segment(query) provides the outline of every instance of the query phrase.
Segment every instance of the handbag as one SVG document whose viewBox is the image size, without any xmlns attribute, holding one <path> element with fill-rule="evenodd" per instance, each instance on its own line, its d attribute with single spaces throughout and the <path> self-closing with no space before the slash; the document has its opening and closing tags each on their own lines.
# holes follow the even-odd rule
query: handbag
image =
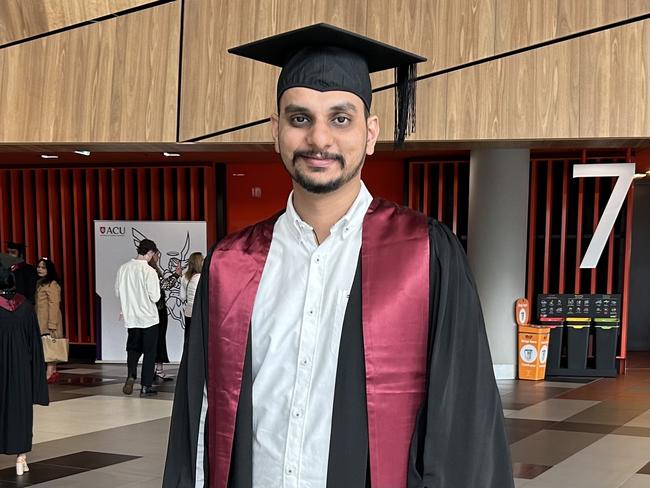
<svg viewBox="0 0 650 488">
<path fill-rule="evenodd" d="M 41 336 L 42 343 L 45 362 L 48 363 L 67 362 L 68 358 L 69 344 L 67 338 L 57 338 L 49 334 Z"/>
</svg>

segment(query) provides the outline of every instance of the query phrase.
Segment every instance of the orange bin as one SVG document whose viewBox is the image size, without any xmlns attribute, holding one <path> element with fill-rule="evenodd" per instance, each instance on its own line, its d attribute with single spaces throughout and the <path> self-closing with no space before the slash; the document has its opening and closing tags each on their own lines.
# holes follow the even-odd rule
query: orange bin
<svg viewBox="0 0 650 488">
<path fill-rule="evenodd" d="M 518 361 L 519 379 L 532 380 L 543 380 L 545 376 L 546 362 L 547 362 L 550 328 L 527 325 L 519 325 L 518 342 Z"/>
</svg>

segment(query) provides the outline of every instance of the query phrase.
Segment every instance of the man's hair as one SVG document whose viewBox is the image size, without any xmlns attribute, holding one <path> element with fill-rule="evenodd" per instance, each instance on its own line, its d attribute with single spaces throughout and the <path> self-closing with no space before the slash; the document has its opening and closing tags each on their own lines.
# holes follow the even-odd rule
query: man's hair
<svg viewBox="0 0 650 488">
<path fill-rule="evenodd" d="M 145 255 L 150 251 L 157 252 L 158 250 L 156 245 L 155 242 L 149 239 L 142 239 L 138 245 L 137 250 L 138 255 L 144 256 Z"/>
<path fill-rule="evenodd" d="M 7 248 L 12 250 L 16 250 L 17 251 L 19 256 L 24 259 L 26 254 L 25 252 L 26 250 L 26 245 L 23 243 L 8 241 L 7 244 Z"/>
</svg>

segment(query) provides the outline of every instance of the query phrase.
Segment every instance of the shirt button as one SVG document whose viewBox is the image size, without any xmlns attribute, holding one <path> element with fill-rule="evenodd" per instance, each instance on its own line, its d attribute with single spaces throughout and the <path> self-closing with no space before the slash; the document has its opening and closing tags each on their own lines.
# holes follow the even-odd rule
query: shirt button
<svg viewBox="0 0 650 488">
<path fill-rule="evenodd" d="M 320 262 L 320 257 L 318 256 L 314 258 L 314 262 L 317 264 L 321 263 Z"/>
<path fill-rule="evenodd" d="M 309 362 L 310 361 L 306 358 L 304 358 L 300 360 L 300 365 L 303 366 L 308 366 Z"/>
<path fill-rule="evenodd" d="M 302 410 L 298 409 L 294 409 L 292 414 L 295 418 L 299 418 L 302 417 Z"/>
<path fill-rule="evenodd" d="M 315 315 L 314 314 L 314 310 L 312 309 L 313 310 L 309 310 L 308 314 L 311 316 Z"/>
<path fill-rule="evenodd" d="M 291 466 L 286 467 L 286 471 L 285 469 L 287 475 L 294 475 L 296 471 L 295 467 Z"/>
</svg>

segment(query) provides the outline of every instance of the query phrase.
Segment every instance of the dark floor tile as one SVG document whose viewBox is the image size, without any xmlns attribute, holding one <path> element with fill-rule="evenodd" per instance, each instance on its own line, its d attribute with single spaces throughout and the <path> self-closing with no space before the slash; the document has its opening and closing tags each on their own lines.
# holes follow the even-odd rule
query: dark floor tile
<svg viewBox="0 0 650 488">
<path fill-rule="evenodd" d="M 521 419 L 515 419 L 505 418 L 505 425 L 509 443 L 512 444 L 528 437 L 544 429 L 550 428 L 555 422 L 549 421 L 544 421 Z"/>
<path fill-rule="evenodd" d="M 137 456 L 89 451 L 82 451 L 77 453 L 44 460 L 35 464 L 44 464 L 63 467 L 70 467 L 88 470 L 96 469 L 136 459 L 139 457 Z"/>
<path fill-rule="evenodd" d="M 535 478 L 552 467 L 553 466 L 547 466 L 531 464 L 521 463 L 513 463 L 513 474 L 515 478 L 526 479 L 533 479 Z"/>
<path fill-rule="evenodd" d="M 624 426 L 619 428 L 611 433 L 618 435 L 623 435 L 637 437 L 650 437 L 650 428 L 636 427 L 628 427 Z"/>
<path fill-rule="evenodd" d="M 29 467 L 30 471 L 21 476 L 16 476 L 15 467 L 6 468 L 0 471 L 0 481 L 10 482 L 15 483 L 16 487 L 25 486 L 29 486 L 34 484 L 46 482 L 72 475 L 78 474 L 87 470 L 80 468 L 61 466 L 49 465 L 37 462 L 38 463 L 29 463 Z"/>
<path fill-rule="evenodd" d="M 574 432 L 581 432 L 599 434 L 609 434 L 620 428 L 616 425 L 593 423 L 585 423 L 564 421 L 555 423 L 547 429 L 551 430 L 556 430 Z"/>
<path fill-rule="evenodd" d="M 74 386 L 91 387 L 100 386 L 117 383 L 119 381 L 117 378 L 114 380 L 110 380 L 104 377 L 98 376 L 91 376 L 71 374 L 62 374 L 60 380 L 56 383 L 61 386 Z"/>
<path fill-rule="evenodd" d="M 647 463 L 647 464 L 640 469 L 637 473 L 640 474 L 650 474 L 650 462 Z"/>
</svg>

